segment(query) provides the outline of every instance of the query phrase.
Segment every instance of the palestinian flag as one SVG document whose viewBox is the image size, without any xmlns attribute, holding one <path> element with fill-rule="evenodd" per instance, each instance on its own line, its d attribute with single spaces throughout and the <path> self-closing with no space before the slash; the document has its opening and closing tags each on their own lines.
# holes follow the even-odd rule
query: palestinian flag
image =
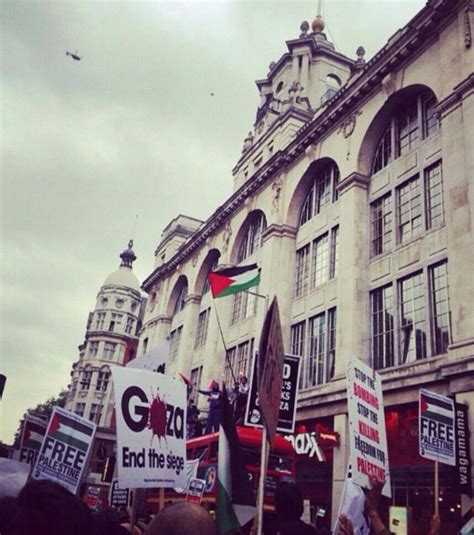
<svg viewBox="0 0 474 535">
<path fill-rule="evenodd" d="M 452 400 L 444 396 L 439 395 L 424 389 L 420 389 L 420 416 L 452 427 L 454 426 L 454 406 Z"/>
<path fill-rule="evenodd" d="M 86 453 L 93 438 L 95 430 L 95 426 L 89 424 L 83 423 L 77 419 L 68 416 L 66 411 L 62 411 L 60 412 L 56 409 L 51 418 L 48 429 L 48 435 L 62 442 L 70 445 Z"/>
<path fill-rule="evenodd" d="M 242 527 L 254 517 L 257 511 L 253 491 L 248 476 L 248 472 L 244 463 L 243 456 L 225 385 L 222 390 L 221 409 L 221 420 L 219 432 L 218 465 L 217 524 L 219 535 L 240 533 Z"/>
<path fill-rule="evenodd" d="M 260 280 L 260 270 L 256 264 L 252 264 L 250 265 L 223 269 L 209 274 L 209 278 L 212 294 L 214 298 L 223 297 L 228 295 L 246 290 L 259 284 Z"/>
<path fill-rule="evenodd" d="M 41 447 L 45 433 L 47 425 L 47 423 L 39 419 L 27 416 L 24 421 L 22 441 L 21 447 L 39 451 Z"/>
</svg>

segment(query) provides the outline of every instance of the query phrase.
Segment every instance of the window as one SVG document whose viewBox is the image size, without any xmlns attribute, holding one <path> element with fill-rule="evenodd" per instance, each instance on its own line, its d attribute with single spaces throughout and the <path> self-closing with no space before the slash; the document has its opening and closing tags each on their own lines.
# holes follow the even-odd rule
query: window
<svg viewBox="0 0 474 535">
<path fill-rule="evenodd" d="M 75 413 L 79 416 L 82 417 L 84 416 L 85 408 L 85 403 L 76 403 L 75 409 Z"/>
<path fill-rule="evenodd" d="M 227 350 L 227 352 L 224 375 L 226 384 L 233 385 L 235 376 L 236 380 L 241 373 L 246 376 L 248 376 L 250 357 L 253 351 L 253 338 Z M 231 366 L 233 371 L 234 376 L 232 377 Z"/>
<path fill-rule="evenodd" d="M 337 165 L 333 163 L 330 163 L 318 171 L 308 192 L 301 211 L 299 226 L 303 225 L 324 210 L 328 205 L 337 200 L 337 186 L 339 179 L 339 171 Z"/>
<path fill-rule="evenodd" d="M 209 274 L 217 269 L 218 262 L 216 258 L 212 263 L 212 264 L 207 275 L 205 280 L 202 294 L 203 296 L 207 294 L 210 290 L 210 285 Z"/>
<path fill-rule="evenodd" d="M 423 280 L 423 275 L 421 272 L 403 279 L 399 283 L 400 319 L 399 335 L 401 350 L 401 362 L 404 363 L 426 358 L 427 354 L 426 334 L 427 332 L 426 319 L 425 296 Z"/>
<path fill-rule="evenodd" d="M 305 294 L 308 288 L 309 276 L 310 252 L 310 246 L 309 244 L 296 251 L 296 267 L 295 276 L 294 297 L 298 297 Z"/>
<path fill-rule="evenodd" d="M 97 312 L 96 325 L 96 330 L 103 330 L 104 326 L 105 317 L 106 313 L 104 312 L 99 312 L 98 314 Z"/>
<path fill-rule="evenodd" d="M 183 327 L 181 326 L 176 329 L 172 331 L 171 330 L 170 337 L 170 351 L 169 349 L 170 360 L 175 360 L 178 354 L 179 350 L 180 341 Z"/>
<path fill-rule="evenodd" d="M 424 173 L 425 179 L 426 218 L 426 228 L 428 229 L 440 227 L 444 224 L 444 213 L 442 171 L 441 161 L 436 163 L 436 164 L 426 169 Z"/>
<path fill-rule="evenodd" d="M 261 212 L 254 212 L 249 219 L 248 227 L 243 238 L 239 248 L 237 262 L 240 263 L 253 254 L 262 246 L 262 236 L 266 226 L 266 220 L 265 215 Z"/>
<path fill-rule="evenodd" d="M 145 354 L 147 350 L 148 342 L 149 341 L 148 337 L 143 340 L 143 350 L 142 354 Z"/>
<path fill-rule="evenodd" d="M 107 389 L 109 381 L 110 373 L 111 372 L 105 371 L 99 371 L 98 373 L 98 377 L 96 386 L 96 390 L 99 391 L 105 392 Z"/>
<path fill-rule="evenodd" d="M 105 359 L 111 359 L 114 357 L 116 346 L 117 344 L 109 342 L 105 342 L 103 355 Z"/>
<path fill-rule="evenodd" d="M 371 255 L 374 256 L 381 254 L 390 250 L 392 238 L 392 202 L 390 193 L 371 203 Z"/>
<path fill-rule="evenodd" d="M 336 309 L 333 308 L 310 319 L 307 323 L 307 334 L 308 344 L 305 348 L 306 334 L 306 321 L 296 324 L 291 327 L 291 336 L 290 345 L 292 353 L 303 356 L 302 371 L 300 382 L 300 388 L 308 388 L 325 383 L 334 377 L 335 369 L 336 337 Z"/>
<path fill-rule="evenodd" d="M 190 379 L 193 386 L 194 396 L 193 394 L 195 404 L 197 405 L 198 403 L 198 391 L 201 387 L 202 372 L 203 368 L 204 367 L 200 366 L 191 370 L 191 372 Z"/>
<path fill-rule="evenodd" d="M 233 305 L 231 319 L 231 325 L 238 323 L 243 320 L 252 316 L 256 313 L 257 299 L 256 292 L 258 292 L 258 286 L 254 292 L 250 293 L 243 291 L 233 294 Z"/>
<path fill-rule="evenodd" d="M 435 116 L 436 98 L 433 92 L 429 91 L 418 95 L 406 98 L 404 102 L 397 107 L 397 111 L 391 118 L 377 145 L 372 164 L 372 172 L 376 173 L 384 168 L 397 158 L 406 154 L 417 147 L 421 139 L 427 139 L 438 131 L 439 123 Z"/>
<path fill-rule="evenodd" d="M 328 279 L 329 273 L 329 237 L 327 233 L 313 241 L 313 255 L 312 264 L 313 268 L 312 285 L 313 288 L 325 283 Z"/>
<path fill-rule="evenodd" d="M 97 355 L 98 354 L 98 350 L 99 342 L 95 341 L 89 343 L 89 356 L 91 356 L 92 357 Z"/>
<path fill-rule="evenodd" d="M 127 321 L 125 331 L 127 334 L 131 334 L 134 324 L 134 318 L 130 317 L 127 317 Z"/>
<path fill-rule="evenodd" d="M 371 292 L 371 335 L 372 365 L 375 370 L 393 366 L 394 364 L 394 317 L 393 286 L 389 285 Z"/>
<path fill-rule="evenodd" d="M 430 289 L 432 312 L 432 327 L 433 333 L 432 337 L 433 355 L 446 353 L 449 345 L 449 307 L 448 282 L 447 261 L 430 268 Z"/>
<path fill-rule="evenodd" d="M 94 423 L 99 424 L 102 414 L 102 408 L 101 404 L 96 404 L 92 403 L 89 416 L 89 420 Z"/>
<path fill-rule="evenodd" d="M 111 315 L 111 320 L 109 326 L 109 332 L 113 332 L 117 327 L 117 331 L 118 330 L 121 324 L 122 319 L 123 315 L 119 314 L 113 313 Z"/>
<path fill-rule="evenodd" d="M 206 341 L 210 312 L 210 307 L 199 313 L 198 322 L 195 342 L 194 347 L 195 349 L 204 346 Z"/>
<path fill-rule="evenodd" d="M 188 290 L 188 286 L 186 281 L 182 286 L 180 290 L 175 304 L 174 311 L 173 315 L 175 315 L 184 309 L 186 302 Z"/>
<path fill-rule="evenodd" d="M 420 181 L 418 175 L 397 188 L 397 219 L 398 239 L 399 243 L 404 243 L 410 241 L 421 233 L 422 227 L 422 192 L 420 186 Z"/>
<path fill-rule="evenodd" d="M 84 370 L 82 374 L 82 378 L 80 384 L 81 386 L 81 390 L 87 390 L 89 389 L 92 376 L 92 371 L 90 370 Z"/>
<path fill-rule="evenodd" d="M 339 227 L 338 225 L 331 230 L 331 248 L 330 263 L 330 267 L 329 278 L 332 279 L 337 276 L 338 256 Z"/>
</svg>

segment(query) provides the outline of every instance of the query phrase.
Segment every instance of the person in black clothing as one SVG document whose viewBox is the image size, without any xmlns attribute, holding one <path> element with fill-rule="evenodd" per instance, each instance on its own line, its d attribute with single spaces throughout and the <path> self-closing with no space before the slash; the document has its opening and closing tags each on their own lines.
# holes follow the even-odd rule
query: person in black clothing
<svg viewBox="0 0 474 535">
<path fill-rule="evenodd" d="M 277 535 L 320 535 L 316 528 L 304 522 L 300 519 L 304 509 L 303 500 L 301 493 L 296 485 L 292 483 L 283 483 L 277 489 L 275 495 L 275 508 L 277 515 Z"/>
<path fill-rule="evenodd" d="M 189 439 L 193 438 L 195 435 L 195 426 L 197 422 L 200 411 L 196 406 L 193 399 L 189 398 L 188 402 L 186 419 L 187 421 L 187 434 L 186 438 Z"/>
<path fill-rule="evenodd" d="M 211 384 L 210 390 L 199 390 L 197 391 L 203 394 L 209 396 L 209 410 L 205 433 L 208 434 L 212 432 L 218 432 L 220 423 L 220 411 L 221 397 L 222 393 L 217 382 L 213 381 Z"/>
</svg>

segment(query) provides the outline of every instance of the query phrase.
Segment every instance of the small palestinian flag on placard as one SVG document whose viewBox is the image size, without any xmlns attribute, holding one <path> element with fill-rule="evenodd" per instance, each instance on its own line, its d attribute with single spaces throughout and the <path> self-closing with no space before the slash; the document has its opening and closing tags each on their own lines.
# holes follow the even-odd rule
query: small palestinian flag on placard
<svg viewBox="0 0 474 535">
<path fill-rule="evenodd" d="M 50 421 L 48 429 L 48 435 L 62 442 L 70 445 L 86 453 L 87 452 L 95 430 L 93 426 L 86 425 L 75 419 L 69 417 L 62 413 L 60 413 L 56 410 Z"/>
<path fill-rule="evenodd" d="M 259 284 L 260 280 L 260 270 L 256 264 L 223 269 L 209 273 L 209 278 L 212 294 L 215 299 L 246 290 Z"/>
<path fill-rule="evenodd" d="M 453 427 L 454 423 L 454 412 L 453 403 L 450 399 L 442 400 L 443 397 L 435 394 L 431 395 L 429 391 L 421 389 L 420 398 L 420 409 L 421 417 L 430 419 L 449 426 Z"/>
<path fill-rule="evenodd" d="M 36 418 L 32 418 L 31 416 L 27 416 L 24 422 L 22 442 L 21 447 L 39 451 L 41 447 L 46 429 L 48 423 Z"/>
</svg>

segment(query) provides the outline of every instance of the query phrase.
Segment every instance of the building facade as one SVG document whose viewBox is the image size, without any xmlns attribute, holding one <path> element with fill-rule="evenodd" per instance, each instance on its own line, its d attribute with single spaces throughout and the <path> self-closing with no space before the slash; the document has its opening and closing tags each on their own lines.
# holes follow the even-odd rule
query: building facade
<svg viewBox="0 0 474 535">
<path fill-rule="evenodd" d="M 258 342 L 266 302 L 253 295 L 241 293 L 211 302 L 208 273 L 217 266 L 258 263 L 261 269 L 260 295 L 278 295 L 286 352 L 303 356 L 297 420 L 303 431 L 327 429 L 340 433 L 340 445 L 329 452 L 325 464 L 303 458 L 299 480 L 314 505 L 338 504 L 349 456 L 345 369 L 348 359 L 356 355 L 382 374 L 395 504 L 416 506 L 431 485 L 432 466 L 416 458 L 418 393 L 420 385 L 470 405 L 469 428 L 474 429 L 474 356 L 473 207 L 474 64 L 472 41 L 474 9 L 470 1 L 432 0 L 369 61 L 365 61 L 363 47 L 358 48 L 355 60 L 342 55 L 327 39 L 321 17 L 301 24 L 298 38 L 287 41 L 288 52 L 271 64 L 265 78 L 256 82 L 261 98 L 253 128 L 245 140 L 241 156 L 233 170 L 234 193 L 206 222 L 180 215 L 168 225 L 155 252 L 155 268 L 142 285 L 149 297 L 139 344 L 139 354 L 170 337 L 169 373 L 186 373 L 198 387 L 223 374 L 230 378 L 229 360 L 235 373 L 248 373 L 253 349 Z M 441 470 L 441 478 L 448 509 L 444 518 L 452 523 L 467 499 L 457 495 L 449 472 Z M 223 329 L 228 360 L 219 334 L 216 309 Z M 206 399 L 200 399 L 200 408 L 206 410 Z"/>
</svg>

